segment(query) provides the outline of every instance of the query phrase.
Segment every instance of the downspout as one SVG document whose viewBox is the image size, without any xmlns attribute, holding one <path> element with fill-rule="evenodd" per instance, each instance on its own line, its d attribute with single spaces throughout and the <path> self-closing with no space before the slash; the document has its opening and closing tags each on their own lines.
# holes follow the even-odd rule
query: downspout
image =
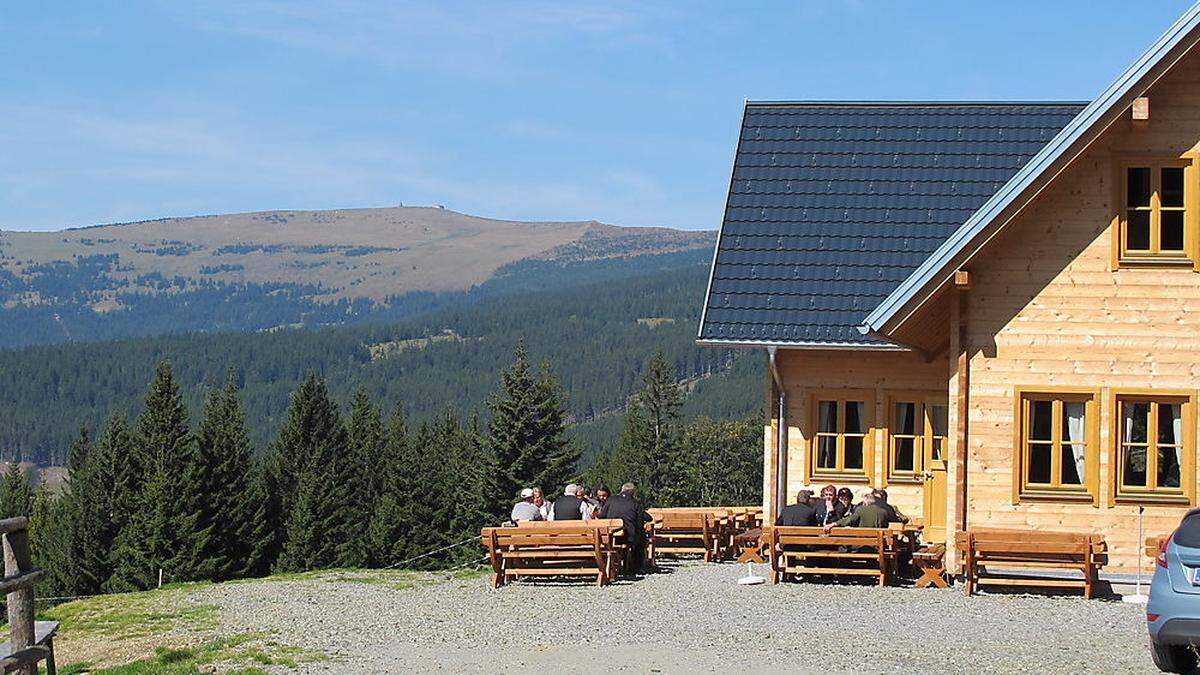
<svg viewBox="0 0 1200 675">
<path fill-rule="evenodd" d="M 777 414 L 776 473 L 774 502 L 775 506 L 772 522 L 777 519 L 782 509 L 786 505 L 787 481 L 787 471 L 788 429 L 786 419 L 786 396 L 782 378 L 779 372 L 777 362 L 777 349 L 774 345 L 767 348 L 769 367 L 777 396 Z"/>
</svg>

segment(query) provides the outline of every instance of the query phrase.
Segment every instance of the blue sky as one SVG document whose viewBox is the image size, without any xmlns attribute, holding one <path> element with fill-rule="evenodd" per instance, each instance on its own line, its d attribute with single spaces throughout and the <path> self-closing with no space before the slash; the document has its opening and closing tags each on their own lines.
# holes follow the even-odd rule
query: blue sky
<svg viewBox="0 0 1200 675">
<path fill-rule="evenodd" d="M 1102 89 L 1190 4 L 1181 0 L 951 2 L 925 1 L 700 2 L 340 3 L 267 2 L 120 2 L 6 3 L 0 10 L 0 229 L 44 229 L 168 216 L 274 209 L 333 208 L 435 203 L 472 214 L 515 219 L 595 219 L 618 224 L 713 228 L 719 223 L 743 99 L 1088 99 Z"/>
</svg>

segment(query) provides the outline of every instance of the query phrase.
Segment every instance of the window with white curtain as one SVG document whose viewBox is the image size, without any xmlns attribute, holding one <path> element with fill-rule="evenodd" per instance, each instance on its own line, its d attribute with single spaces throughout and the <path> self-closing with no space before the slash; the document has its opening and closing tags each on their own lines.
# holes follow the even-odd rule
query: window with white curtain
<svg viewBox="0 0 1200 675">
<path fill-rule="evenodd" d="M 1094 463 L 1089 461 L 1095 451 L 1096 443 L 1092 423 L 1095 403 L 1093 394 L 1022 392 L 1019 401 L 1019 443 L 1017 461 L 1017 477 L 1019 481 L 1019 495 L 1023 498 L 1094 495 L 1095 477 L 1089 474 Z"/>
<path fill-rule="evenodd" d="M 900 482 L 919 482 L 927 468 L 927 461 L 942 461 L 947 433 L 947 407 L 944 394 L 914 392 L 898 394 L 892 397 L 890 404 L 890 418 L 888 422 L 888 453 L 886 470 L 888 479 Z"/>
<path fill-rule="evenodd" d="M 1186 473 L 1191 464 L 1189 454 L 1193 452 L 1189 436 L 1185 431 L 1184 418 L 1191 411 L 1188 397 L 1170 397 L 1118 395 L 1116 423 L 1116 498 L 1129 500 L 1167 498 L 1185 499 Z"/>
<path fill-rule="evenodd" d="M 851 397 L 818 395 L 814 398 L 815 406 L 815 431 L 811 448 L 810 473 L 814 475 L 826 475 L 833 474 L 866 477 L 868 461 L 868 441 L 871 423 L 868 402 Z"/>
</svg>

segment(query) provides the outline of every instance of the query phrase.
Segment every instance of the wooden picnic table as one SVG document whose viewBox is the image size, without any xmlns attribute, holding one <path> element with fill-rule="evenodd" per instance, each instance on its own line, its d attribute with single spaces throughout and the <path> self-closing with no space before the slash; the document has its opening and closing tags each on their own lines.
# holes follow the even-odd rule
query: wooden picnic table
<svg viewBox="0 0 1200 675">
<path fill-rule="evenodd" d="M 1082 588 L 1085 598 L 1092 598 L 1100 570 L 1107 561 L 1107 546 L 1102 535 L 1087 533 L 992 529 L 981 528 L 958 532 L 956 541 L 963 563 L 966 595 L 971 595 L 982 585 Z M 1047 569 L 1078 570 L 1083 579 L 1066 579 L 1035 576 L 1031 573 Z M 1017 570 L 1013 572 L 1000 572 L 1007 569 Z"/>
<path fill-rule="evenodd" d="M 622 520 L 617 519 L 577 521 L 521 521 L 516 526 L 482 528 L 481 533 L 482 542 L 493 570 L 492 582 L 495 587 L 503 586 L 510 578 L 522 576 L 594 576 L 598 585 L 606 584 L 616 577 L 624 563 L 628 548 L 621 539 L 624 533 Z"/>
</svg>

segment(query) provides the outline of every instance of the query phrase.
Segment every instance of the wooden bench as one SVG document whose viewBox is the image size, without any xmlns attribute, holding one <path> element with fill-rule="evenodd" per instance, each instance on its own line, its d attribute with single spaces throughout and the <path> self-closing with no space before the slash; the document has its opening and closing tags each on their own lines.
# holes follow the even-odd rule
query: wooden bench
<svg viewBox="0 0 1200 675">
<path fill-rule="evenodd" d="M 735 547 L 740 552 L 735 562 L 739 563 L 755 562 L 762 564 L 766 562 L 762 556 L 762 549 L 765 542 L 763 528 L 759 527 L 747 530 L 738 534 L 734 538 Z"/>
<path fill-rule="evenodd" d="M 0 520 L 0 534 L 3 538 L 4 576 L 0 580 L 0 593 L 6 594 L 9 640 L 0 646 L 0 666 L 4 673 L 16 672 L 25 675 L 36 675 L 39 663 L 45 661 L 47 675 L 56 675 L 53 640 L 58 628 L 58 622 L 35 622 L 33 585 L 45 575 L 45 571 L 32 566 L 28 534 L 28 519 L 22 516 Z"/>
<path fill-rule="evenodd" d="M 916 581 L 916 588 L 922 588 L 933 585 L 939 588 L 949 588 L 946 579 L 945 564 L 944 560 L 946 551 L 946 545 L 938 543 L 921 547 L 912 552 L 912 561 L 915 568 L 920 572 L 920 576 Z"/>
<path fill-rule="evenodd" d="M 550 522 L 509 527 L 482 528 L 481 536 L 493 571 L 492 575 L 493 587 L 500 587 L 517 576 L 594 576 L 597 585 L 604 585 L 618 575 L 623 549 L 618 543 L 620 520 L 610 521 L 567 521 L 562 523 Z"/>
<path fill-rule="evenodd" d="M 28 663 L 26 656 L 38 656 L 40 660 L 45 660 L 47 675 L 55 675 L 56 670 L 53 641 L 59 627 L 59 622 L 51 621 L 35 621 L 34 626 L 34 637 L 32 646 L 14 653 L 11 640 L 0 643 L 0 655 L 4 655 L 0 660 L 0 666 L 5 674 L 19 669 Z"/>
<path fill-rule="evenodd" d="M 800 527 L 777 526 L 765 529 L 766 545 L 768 549 L 772 571 L 772 583 L 786 581 L 791 574 L 821 574 L 877 577 L 879 587 L 890 582 L 895 553 L 894 532 L 887 528 L 836 528 L 827 535 L 821 527 Z"/>
<path fill-rule="evenodd" d="M 654 558 L 664 555 L 701 555 L 706 562 L 721 559 L 727 549 L 726 534 L 728 516 L 726 511 L 707 509 L 650 509 L 649 513 L 653 519 Z"/>
<path fill-rule="evenodd" d="M 519 521 L 516 526 L 527 528 L 549 529 L 553 528 L 587 530 L 599 528 L 602 548 L 611 562 L 610 579 L 619 575 L 621 569 L 627 562 L 629 548 L 625 540 L 624 522 L 618 518 L 613 519 L 601 519 L 558 521 Z"/>
<path fill-rule="evenodd" d="M 981 585 L 1082 588 L 1085 598 L 1092 598 L 1099 571 L 1107 561 L 1106 543 L 1101 535 L 1078 533 L 991 529 L 971 529 L 955 533 L 965 578 L 965 593 L 972 596 Z M 1043 570 L 1078 570 L 1083 579 L 1036 577 L 1032 573 Z M 997 568 L 1017 570 L 1004 573 L 993 571 Z"/>
</svg>

